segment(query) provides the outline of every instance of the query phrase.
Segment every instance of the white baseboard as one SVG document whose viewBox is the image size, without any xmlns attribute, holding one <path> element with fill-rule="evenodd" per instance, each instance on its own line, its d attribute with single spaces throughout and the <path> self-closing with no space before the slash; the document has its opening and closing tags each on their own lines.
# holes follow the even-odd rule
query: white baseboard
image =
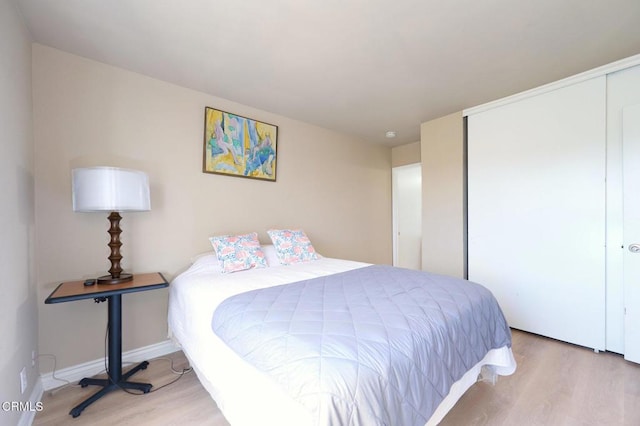
<svg viewBox="0 0 640 426">
<path fill-rule="evenodd" d="M 105 371 L 105 358 L 87 362 L 55 371 L 56 378 L 53 377 L 53 372 L 46 373 L 41 375 L 43 389 L 46 391 L 59 387 L 67 383 L 61 380 L 72 382 L 76 382 L 85 377 L 90 377 Z M 122 354 L 123 367 L 126 363 L 133 363 L 151 359 L 169 354 L 181 348 L 170 340 L 167 340 L 159 343 L 128 351 Z"/>
<path fill-rule="evenodd" d="M 17 426 L 31 426 L 35 418 L 37 412 L 38 404 L 41 400 L 44 392 L 43 384 L 41 378 L 37 377 L 32 391 L 28 400 L 30 409 L 23 411 Z"/>
</svg>

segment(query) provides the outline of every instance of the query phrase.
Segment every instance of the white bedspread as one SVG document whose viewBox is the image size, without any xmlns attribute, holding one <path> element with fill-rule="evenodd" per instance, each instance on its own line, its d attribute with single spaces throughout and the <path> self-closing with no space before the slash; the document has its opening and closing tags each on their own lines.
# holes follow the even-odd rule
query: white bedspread
<svg viewBox="0 0 640 426">
<path fill-rule="evenodd" d="M 308 412 L 286 394 L 274 381 L 240 358 L 211 331 L 211 321 L 215 308 L 224 300 L 232 295 L 255 289 L 294 282 L 368 266 L 364 263 L 326 258 L 317 261 L 288 266 L 278 266 L 222 275 L 213 265 L 213 256 L 200 258 L 188 270 L 177 277 L 171 284 L 169 310 L 169 324 L 174 336 L 190 360 L 202 383 L 212 396 L 227 419 L 233 426 L 242 425 L 273 424 L 298 426 L 313 424 Z M 469 386 L 474 383 L 482 365 L 488 363 L 503 368 L 498 374 L 510 374 L 516 367 L 509 347 L 490 351 L 482 361 L 467 373 L 427 424 L 436 424 Z"/>
</svg>

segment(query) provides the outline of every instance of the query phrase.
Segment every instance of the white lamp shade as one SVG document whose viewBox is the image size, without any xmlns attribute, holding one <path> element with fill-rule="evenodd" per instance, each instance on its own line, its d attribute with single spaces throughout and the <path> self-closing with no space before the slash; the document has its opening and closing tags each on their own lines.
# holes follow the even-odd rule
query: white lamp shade
<svg viewBox="0 0 640 426">
<path fill-rule="evenodd" d="M 110 167 L 93 167 L 72 169 L 72 184 L 73 210 L 79 212 L 118 211 L 150 211 L 150 194 L 147 174 L 140 171 Z"/>
</svg>

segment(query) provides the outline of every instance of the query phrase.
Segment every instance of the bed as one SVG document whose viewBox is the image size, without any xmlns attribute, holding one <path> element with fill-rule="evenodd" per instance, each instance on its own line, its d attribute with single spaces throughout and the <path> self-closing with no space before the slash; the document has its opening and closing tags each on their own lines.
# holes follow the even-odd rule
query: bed
<svg viewBox="0 0 640 426">
<path fill-rule="evenodd" d="M 436 321 L 436 340 L 451 340 L 459 346 L 442 350 L 438 358 L 419 354 L 412 357 L 421 360 L 421 366 L 403 364 L 393 370 L 393 381 L 384 373 L 366 374 L 378 355 L 371 355 L 367 365 L 359 365 L 356 371 L 341 373 L 339 365 L 345 365 L 344 353 L 356 351 L 361 359 L 368 359 L 361 346 L 352 346 L 349 350 L 333 347 L 323 347 L 319 350 L 325 357 L 327 351 L 340 352 L 339 363 L 331 368 L 328 364 L 312 360 L 310 365 L 299 363 L 311 357 L 298 351 L 316 345 L 284 336 L 281 329 L 318 328 L 317 322 L 284 323 L 276 316 L 274 336 L 268 334 L 267 321 L 261 321 L 264 305 L 272 299 L 289 301 L 296 289 L 301 293 L 324 294 L 334 280 L 348 284 L 357 276 L 360 284 L 355 294 L 373 286 L 366 284 L 371 277 L 399 273 L 409 275 L 398 282 L 423 278 L 444 288 L 453 288 L 458 284 L 474 286 L 473 290 L 484 294 L 485 303 L 497 303 L 486 289 L 473 283 L 448 277 L 340 259 L 326 258 L 285 266 L 271 260 L 268 267 L 222 275 L 214 253 L 198 257 L 188 269 L 173 280 L 170 289 L 168 320 L 173 339 L 181 346 L 204 387 L 210 394 L 230 424 L 235 426 L 263 424 L 296 425 L 352 424 L 437 425 L 465 391 L 477 381 L 481 372 L 488 376 L 513 374 L 516 366 L 511 349 L 511 336 L 501 311 L 488 327 L 470 337 L 475 347 L 479 343 L 484 349 L 469 350 L 459 330 L 469 334 L 482 327 L 474 322 L 484 314 L 475 314 L 477 319 L 467 320 L 465 311 L 474 309 L 451 307 L 449 302 L 433 302 L 436 307 L 444 306 L 445 314 L 459 319 L 446 320 L 462 324 L 451 338 L 444 336 L 442 321 Z M 462 372 L 449 373 L 442 365 L 466 352 L 476 352 L 466 363 Z M 332 388 L 319 397 L 318 382 L 331 382 L 339 388 L 346 388 L 352 399 L 344 403 L 344 397 L 336 397 Z M 375 326 L 353 326 L 369 334 L 368 340 L 378 340 L 374 333 L 401 335 L 403 331 L 390 333 L 386 323 Z M 420 368 L 435 371 L 438 378 L 428 385 L 417 372 Z M 382 351 L 388 354 L 403 344 L 385 342 Z M 398 395 L 379 391 L 388 387 L 400 393 L 401 405 L 397 405 Z M 382 370 L 395 363 L 392 356 L 385 356 Z M 407 329 L 404 340 L 415 341 L 415 331 Z M 323 343 L 333 338 L 322 333 L 314 338 Z M 324 375 L 320 380 L 313 376 L 319 364 Z M 423 394 L 435 393 L 440 395 L 428 403 Z M 281 356 L 273 350 L 283 347 L 290 352 Z M 253 318 L 253 325 L 243 326 L 241 321 Z M 398 313 L 394 310 L 389 315 L 394 322 Z M 430 364 L 432 359 L 439 358 L 440 364 Z M 402 292 L 394 288 L 392 298 Z M 282 366 L 288 363 L 291 367 L 284 372 Z M 416 347 L 410 347 L 407 353 L 416 352 Z M 325 301 L 331 301 L 335 297 L 328 295 Z M 253 330 L 253 334 L 241 334 Z"/>
</svg>

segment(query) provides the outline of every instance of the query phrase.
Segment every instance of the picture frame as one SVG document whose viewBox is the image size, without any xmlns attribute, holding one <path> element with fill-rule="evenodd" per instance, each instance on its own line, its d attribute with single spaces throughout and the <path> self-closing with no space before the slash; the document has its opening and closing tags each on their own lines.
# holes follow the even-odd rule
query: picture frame
<svg viewBox="0 0 640 426">
<path fill-rule="evenodd" d="M 276 182 L 278 126 L 210 107 L 205 107 L 204 139 L 203 148 L 203 173 L 209 173 L 263 180 Z"/>
</svg>

